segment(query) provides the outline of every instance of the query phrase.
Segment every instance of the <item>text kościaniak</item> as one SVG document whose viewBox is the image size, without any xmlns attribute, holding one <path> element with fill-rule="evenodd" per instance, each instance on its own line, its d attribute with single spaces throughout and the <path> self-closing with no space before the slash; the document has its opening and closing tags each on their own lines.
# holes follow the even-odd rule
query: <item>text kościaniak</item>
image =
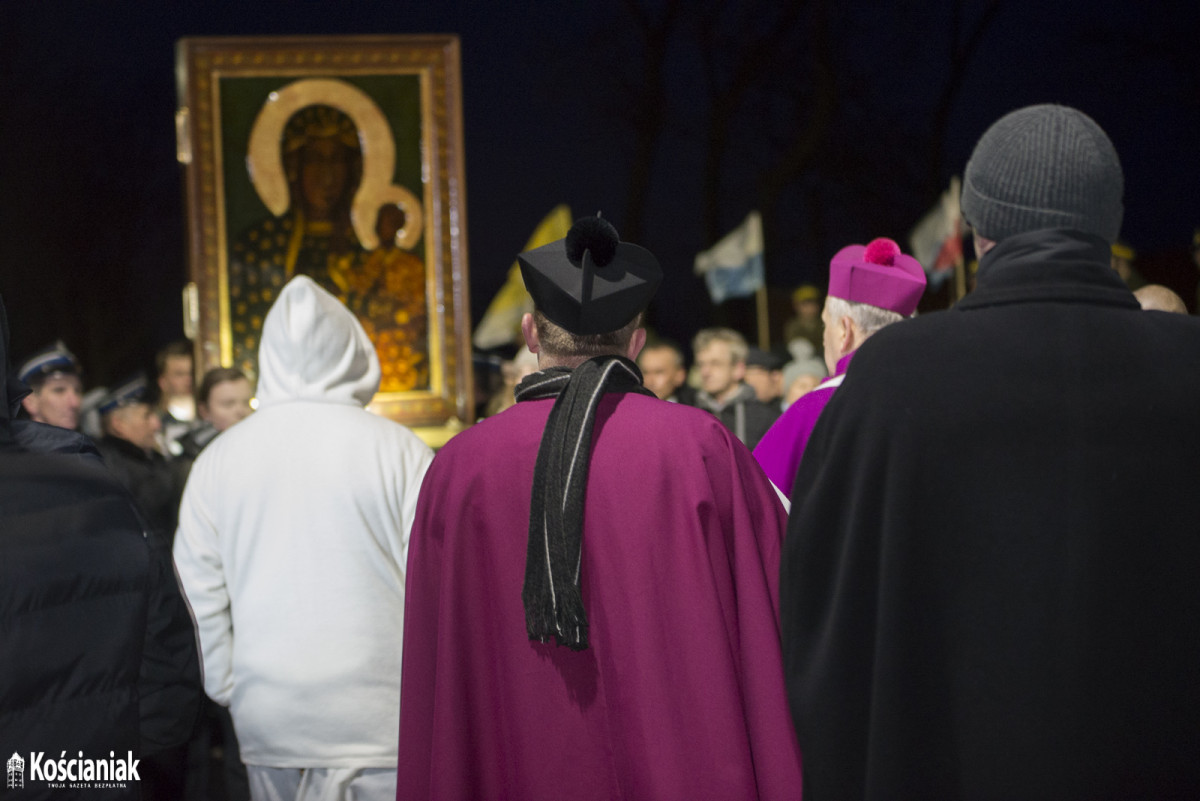
<svg viewBox="0 0 1200 801">
<path fill-rule="evenodd" d="M 117 757 L 111 750 L 108 757 L 97 759 L 85 758 L 82 751 L 78 752 L 78 757 L 67 758 L 66 752 L 62 751 L 58 759 L 45 759 L 45 752 L 31 752 L 29 761 L 30 771 L 30 779 L 51 782 L 108 782 L 141 781 L 137 771 L 140 760 L 133 758 L 132 751 L 128 751 L 126 757 Z"/>
</svg>

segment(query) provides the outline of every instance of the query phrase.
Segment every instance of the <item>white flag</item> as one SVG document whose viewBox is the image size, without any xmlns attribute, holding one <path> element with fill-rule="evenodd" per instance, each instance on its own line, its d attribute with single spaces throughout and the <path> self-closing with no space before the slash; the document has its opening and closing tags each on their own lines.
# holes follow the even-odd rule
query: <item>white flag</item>
<svg viewBox="0 0 1200 801">
<path fill-rule="evenodd" d="M 741 297 L 752 295 L 764 286 L 763 238 L 761 216 L 757 211 L 752 211 L 741 225 L 725 236 L 710 249 L 700 253 L 695 258 L 695 274 L 704 275 L 713 302 L 718 304 L 731 297 Z"/>
</svg>

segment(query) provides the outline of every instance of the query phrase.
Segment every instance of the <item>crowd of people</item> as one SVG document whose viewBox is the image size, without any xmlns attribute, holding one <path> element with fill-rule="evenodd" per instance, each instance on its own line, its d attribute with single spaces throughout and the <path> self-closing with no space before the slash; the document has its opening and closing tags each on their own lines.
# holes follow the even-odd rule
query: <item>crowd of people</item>
<svg viewBox="0 0 1200 801">
<path fill-rule="evenodd" d="M 1072 108 L 1045 104 L 1012 111 L 984 131 L 964 171 L 962 205 L 980 260 L 973 291 L 948 311 L 915 314 L 927 284 L 923 268 L 887 237 L 846 246 L 831 257 L 827 292 L 800 287 L 782 351 L 760 351 L 728 327 L 700 330 L 690 371 L 680 344 L 648 337 L 643 315 L 664 279 L 658 259 L 598 216 L 579 219 L 565 238 L 518 255 L 535 310 L 523 318 L 524 367 L 512 366 L 487 416 L 433 453 L 412 431 L 365 408 L 381 385 L 381 362 L 358 317 L 305 275 L 287 282 L 267 312 L 257 353 L 257 386 L 235 368 L 210 369 L 198 383 L 187 343 L 165 348 L 157 361 L 157 403 L 144 376 L 84 396 L 79 362 L 60 342 L 9 370 L 7 318 L 0 304 L 0 596 L 0 747 L 27 745 L 38 776 L 13 752 L 5 785 L 17 798 L 280 799 L 1168 799 L 1200 794 L 1200 636 L 1197 632 L 1200 498 L 1200 323 L 1166 287 L 1137 287 L 1120 267 L 1124 176 L 1114 145 L 1090 117 Z M 124 781 L 46 781 L 41 758 L 94 761 L 128 752 L 142 770 Z"/>
</svg>

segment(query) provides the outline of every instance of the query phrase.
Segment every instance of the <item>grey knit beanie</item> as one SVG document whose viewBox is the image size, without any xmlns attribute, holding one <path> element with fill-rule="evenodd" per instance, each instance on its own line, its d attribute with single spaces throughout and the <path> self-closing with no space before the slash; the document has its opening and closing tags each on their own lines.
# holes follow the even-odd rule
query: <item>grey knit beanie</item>
<svg viewBox="0 0 1200 801">
<path fill-rule="evenodd" d="M 1027 107 L 1007 114 L 983 133 L 966 167 L 961 200 L 963 216 L 982 236 L 997 242 L 1021 232 L 1051 228 L 1066 228 L 1098 235 L 1110 244 L 1118 238 L 1123 212 L 1123 174 L 1115 148 L 1103 130 L 1089 116 L 1069 107 L 1047 104 Z"/>
</svg>

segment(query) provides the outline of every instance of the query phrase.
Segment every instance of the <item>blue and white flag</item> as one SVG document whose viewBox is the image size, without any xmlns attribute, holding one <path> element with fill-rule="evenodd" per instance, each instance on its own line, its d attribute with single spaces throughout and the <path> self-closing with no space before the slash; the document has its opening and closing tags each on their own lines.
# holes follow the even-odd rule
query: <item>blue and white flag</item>
<svg viewBox="0 0 1200 801">
<path fill-rule="evenodd" d="M 718 305 L 728 298 L 750 296 L 764 286 L 763 238 L 761 216 L 757 211 L 752 211 L 741 225 L 728 234 L 709 250 L 697 254 L 695 261 L 695 274 L 704 275 L 713 302 Z"/>
</svg>

